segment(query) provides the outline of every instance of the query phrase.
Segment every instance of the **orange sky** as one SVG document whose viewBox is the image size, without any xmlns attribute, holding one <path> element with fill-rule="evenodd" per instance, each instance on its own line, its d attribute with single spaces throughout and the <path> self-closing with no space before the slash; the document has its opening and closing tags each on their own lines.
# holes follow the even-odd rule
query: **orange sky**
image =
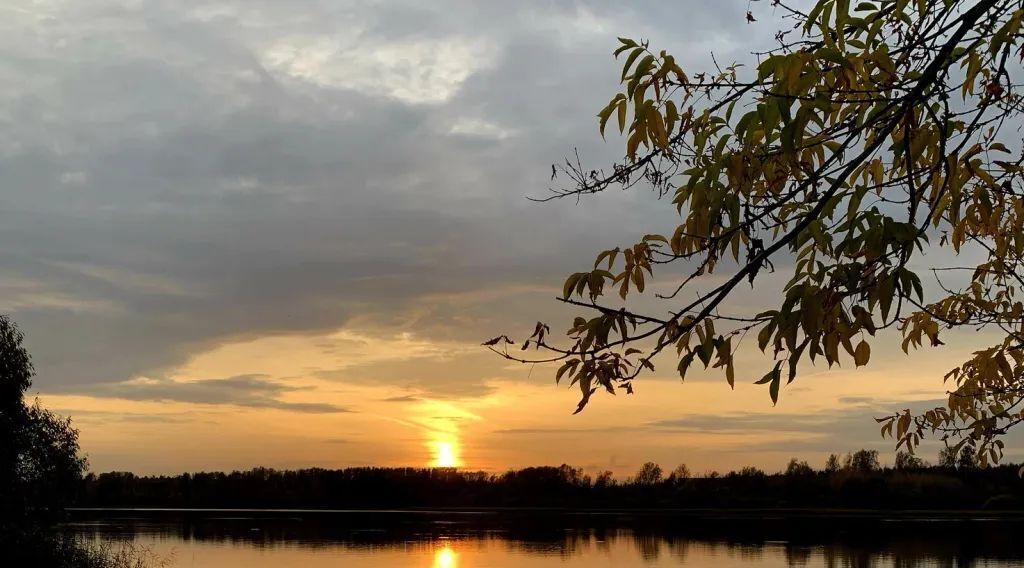
<svg viewBox="0 0 1024 568">
<path fill-rule="evenodd" d="M 372 465 L 414 466 L 447 465 L 451 452 L 461 467 L 494 471 L 530 465 L 569 463 L 594 471 L 611 470 L 621 476 L 634 472 L 643 461 L 654 460 L 669 468 L 685 462 L 695 471 L 726 470 L 750 464 L 777 470 L 793 455 L 821 465 L 830 451 L 843 452 L 863 447 L 891 450 L 891 442 L 880 440 L 872 417 L 917 401 L 928 401 L 941 392 L 940 376 L 967 347 L 904 357 L 885 340 L 876 344 L 874 364 L 866 369 L 807 369 L 796 382 L 783 390 L 779 405 L 773 409 L 764 387 L 750 384 L 762 374 L 766 359 L 756 353 L 743 352 L 736 391 L 731 392 L 719 372 L 696 373 L 683 384 L 664 371 L 638 382 L 635 396 L 599 396 L 581 415 L 571 415 L 578 393 L 554 386 L 550 366 L 529 367 L 503 361 L 473 342 L 433 340 L 412 333 L 354 327 L 313 335 L 269 335 L 228 342 L 194 355 L 159 380 L 138 376 L 100 396 L 43 394 L 43 403 L 75 418 L 94 470 L 126 469 L 149 473 L 244 468 L 259 465 L 286 467 Z M 212 382 L 201 377 L 232 377 L 258 375 L 270 383 L 288 386 L 274 397 L 281 407 L 185 401 L 121 399 L 115 393 L 148 393 L 146 385 L 162 386 Z M 431 392 L 430 384 L 447 385 L 449 392 Z M 308 409 L 302 405 L 328 405 L 329 409 Z"/>
</svg>

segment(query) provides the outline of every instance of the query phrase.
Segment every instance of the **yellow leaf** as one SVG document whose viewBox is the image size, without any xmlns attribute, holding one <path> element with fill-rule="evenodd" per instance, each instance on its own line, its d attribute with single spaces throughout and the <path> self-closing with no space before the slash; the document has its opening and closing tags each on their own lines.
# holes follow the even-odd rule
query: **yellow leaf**
<svg viewBox="0 0 1024 568">
<path fill-rule="evenodd" d="M 655 108 L 651 107 L 647 114 L 647 118 L 648 122 L 651 126 L 651 130 L 654 135 L 654 141 L 664 150 L 668 150 L 669 142 L 666 127 L 660 112 Z"/>
</svg>

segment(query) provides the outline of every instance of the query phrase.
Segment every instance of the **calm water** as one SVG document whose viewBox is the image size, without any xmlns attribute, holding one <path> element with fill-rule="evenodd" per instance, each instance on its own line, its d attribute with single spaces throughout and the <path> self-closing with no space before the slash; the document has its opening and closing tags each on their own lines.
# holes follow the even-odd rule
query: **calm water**
<svg viewBox="0 0 1024 568">
<path fill-rule="evenodd" d="M 1024 524 L 1020 520 L 915 518 L 834 518 L 826 515 L 798 519 L 752 515 L 724 518 L 619 515 L 583 516 L 551 514 L 353 513 L 314 516 L 299 512 L 274 514 L 270 519 L 239 512 L 164 514 L 122 512 L 100 519 L 88 514 L 68 526 L 83 538 L 148 548 L 173 567 L 234 568 L 291 567 L 311 568 L 344 566 L 461 568 L 490 567 L 525 567 L 792 566 L 1024 566 Z"/>
</svg>

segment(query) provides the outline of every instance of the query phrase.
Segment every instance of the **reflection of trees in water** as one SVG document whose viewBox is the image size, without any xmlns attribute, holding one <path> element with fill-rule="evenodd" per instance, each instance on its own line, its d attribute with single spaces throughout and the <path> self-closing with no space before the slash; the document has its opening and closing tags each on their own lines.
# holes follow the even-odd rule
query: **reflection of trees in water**
<svg viewBox="0 0 1024 568">
<path fill-rule="evenodd" d="M 662 542 L 662 538 L 647 534 L 633 534 L 633 547 L 637 550 L 644 561 L 653 562 L 657 560 L 660 555 L 660 547 Z"/>
<path fill-rule="evenodd" d="M 77 533 L 110 541 L 128 541 L 139 535 L 165 541 L 226 543 L 272 549 L 281 546 L 373 552 L 431 552 L 447 546 L 456 552 L 469 550 L 567 558 L 585 556 L 605 557 L 626 552 L 644 563 L 655 563 L 665 555 L 680 564 L 697 559 L 730 559 L 753 563 L 769 559 L 783 559 L 788 566 L 823 566 L 830 568 L 889 566 L 900 568 L 969 566 L 980 560 L 1024 560 L 1024 545 L 1014 539 L 1022 525 L 1013 522 L 960 524 L 934 523 L 914 526 L 875 522 L 873 529 L 860 526 L 855 530 L 810 531 L 800 525 L 783 530 L 776 525 L 725 525 L 709 528 L 709 523 L 646 525 L 631 519 L 617 526 L 596 522 L 594 527 L 552 523 L 496 521 L 470 517 L 456 520 L 404 519 L 371 520 L 360 517 L 347 520 L 258 519 L 118 520 L 72 525 Z"/>
<path fill-rule="evenodd" d="M 766 549 L 773 550 L 776 548 L 768 544 L 763 544 L 747 542 L 735 543 L 734 542 L 711 542 L 705 548 L 710 549 L 713 555 L 728 555 L 731 557 L 737 557 L 746 562 L 757 562 L 762 560 Z"/>
<path fill-rule="evenodd" d="M 785 555 L 788 566 L 807 566 L 811 559 L 813 551 L 812 547 L 793 545 L 786 545 L 784 548 Z"/>
<path fill-rule="evenodd" d="M 672 557 L 677 560 L 679 564 L 685 563 L 693 541 L 686 539 L 668 539 L 667 546 Z"/>
<path fill-rule="evenodd" d="M 853 550 L 839 555 L 842 560 L 842 565 L 851 568 L 873 568 L 877 565 L 878 555 L 866 550 Z"/>
</svg>

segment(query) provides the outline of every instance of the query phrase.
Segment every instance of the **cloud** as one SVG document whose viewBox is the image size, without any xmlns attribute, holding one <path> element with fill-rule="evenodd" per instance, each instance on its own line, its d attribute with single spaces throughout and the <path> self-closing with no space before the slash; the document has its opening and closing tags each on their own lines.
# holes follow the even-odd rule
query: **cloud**
<svg viewBox="0 0 1024 568">
<path fill-rule="evenodd" d="M 87 395 L 141 401 L 180 402 L 209 405 L 229 405 L 256 408 L 266 408 L 305 413 L 348 413 L 352 410 L 327 403 L 293 402 L 279 400 L 282 395 L 304 390 L 269 380 L 261 375 L 242 375 L 227 378 L 187 381 L 143 378 L 109 384 L 96 385 L 83 392 Z"/>
<path fill-rule="evenodd" d="M 563 435 L 596 434 L 615 432 L 643 430 L 645 428 L 638 426 L 630 427 L 612 427 L 590 428 L 522 428 L 500 429 L 494 430 L 493 434 L 504 435 Z"/>
<path fill-rule="evenodd" d="M 106 411 L 76 408 L 59 408 L 60 414 L 73 416 L 76 424 L 120 422 L 150 424 L 172 424 L 195 423 L 202 420 L 191 413 L 183 412 L 145 413 L 118 411 Z"/>
<path fill-rule="evenodd" d="M 478 139 L 502 140 L 516 134 L 514 130 L 508 129 L 487 120 L 464 117 L 460 117 L 450 128 L 449 133 L 455 135 Z"/>
<path fill-rule="evenodd" d="M 941 400 L 898 401 L 864 396 L 860 397 L 847 397 L 840 407 L 832 410 L 800 413 L 774 412 L 746 412 L 721 415 L 703 414 L 651 421 L 644 425 L 650 432 L 744 435 L 771 433 L 779 436 L 779 441 L 758 442 L 756 450 L 762 452 L 836 452 L 861 447 L 892 450 L 893 440 L 881 438 L 875 418 L 909 406 L 917 412 L 941 405 Z M 724 452 L 750 452 L 751 448 L 743 445 L 719 448 Z M 802 436 L 786 438 L 787 433 Z"/>
<path fill-rule="evenodd" d="M 414 402 L 419 402 L 421 399 L 418 397 L 411 395 L 404 395 L 402 396 L 389 397 L 382 400 L 385 402 L 395 402 L 399 403 Z"/>
<path fill-rule="evenodd" d="M 642 188 L 581 202 L 537 205 L 524 198 L 546 191 L 550 164 L 578 149 L 587 164 L 603 165 L 621 155 L 621 141 L 597 136 L 594 114 L 618 88 L 618 65 L 610 55 L 619 34 L 647 37 L 677 53 L 681 62 L 706 62 L 709 49 L 724 57 L 743 57 L 757 27 L 771 22 L 743 24 L 744 7 L 711 2 L 686 14 L 693 34 L 678 34 L 678 7 L 613 1 L 468 3 L 459 0 L 371 2 L 224 0 L 201 2 L 16 2 L 0 19 L 0 125 L 0 177 L 4 185 L 0 224 L 3 307 L 23 326 L 39 372 L 37 387 L 47 392 L 79 391 L 145 376 L 166 377 L 198 355 L 245 340 L 286 335 L 310 339 L 344 329 L 386 336 L 407 332 L 429 343 L 459 344 L 476 350 L 485 338 L 528 329 L 541 317 L 556 325 L 567 312 L 550 298 L 566 273 L 601 249 L 633 241 L 652 226 L 671 230 L 678 216 Z M 396 386 L 429 396 L 487 396 L 489 379 L 510 374 L 489 354 L 459 353 L 458 360 L 390 360 L 321 367 L 319 378 Z M 265 368 L 248 368 L 205 376 L 267 372 Z M 305 373 L 304 359 L 296 358 L 292 375 Z"/>
<path fill-rule="evenodd" d="M 195 353 L 240 336 L 330 331 L 371 313 L 378 324 L 402 326 L 428 295 L 474 293 L 498 287 L 557 285 L 565 259 L 593 252 L 596 241 L 619 242 L 631 220 L 673 217 L 644 195 L 576 206 L 535 207 L 523 198 L 545 190 L 549 164 L 575 147 L 599 163 L 619 153 L 594 133 L 593 113 L 615 86 L 611 22 L 646 30 L 635 13 L 609 1 L 582 8 L 534 2 L 466 7 L 457 2 L 329 3 L 302 2 L 122 3 L 101 1 L 86 3 L 33 3 L 6 10 L 0 22 L 0 122 L 4 127 L 0 158 L 5 204 L 0 210 L 0 235 L 6 244 L 0 256 L 5 275 L 40 286 L 34 291 L 0 282 L 0 295 L 25 329 L 40 372 L 39 387 L 53 390 L 162 374 Z M 413 329 L 437 322 L 431 331 L 474 343 L 535 317 L 497 303 L 466 318 L 454 300 Z M 717 18 L 710 9 L 697 17 Z"/>
<path fill-rule="evenodd" d="M 461 38 L 421 39 L 380 44 L 347 35 L 343 36 L 302 36 L 278 40 L 261 58 L 268 68 L 322 87 L 351 89 L 369 96 L 387 96 L 409 104 L 431 104 L 442 103 L 452 98 L 469 77 L 490 61 L 490 50 L 485 42 Z"/>
<path fill-rule="evenodd" d="M 751 414 L 735 414 L 723 416 L 711 415 L 696 415 L 679 418 L 659 420 L 648 423 L 647 426 L 652 429 L 676 432 L 711 432 L 724 433 L 749 432 L 763 430 L 777 431 L 781 429 L 791 430 L 802 430 L 815 429 L 835 422 L 838 417 L 828 414 L 749 413 Z"/>
<path fill-rule="evenodd" d="M 891 456 L 894 445 L 893 440 L 881 438 L 878 424 L 872 419 L 909 406 L 916 412 L 942 404 L 937 398 L 912 401 L 870 397 L 858 398 L 832 410 L 799 412 L 769 411 L 735 411 L 718 414 L 706 411 L 696 412 L 680 417 L 643 421 L 641 417 L 627 418 L 607 426 L 579 427 L 526 427 L 498 429 L 491 432 L 499 436 L 515 437 L 523 440 L 536 439 L 548 445 L 561 438 L 576 440 L 595 436 L 602 439 L 630 439 L 658 448 L 662 447 L 704 452 L 711 446 L 715 454 L 733 454 L 741 456 L 778 454 L 810 457 L 835 452 L 845 452 L 860 448 L 875 448 Z M 929 440 L 921 452 L 927 456 L 936 449 L 935 440 Z"/>
</svg>

